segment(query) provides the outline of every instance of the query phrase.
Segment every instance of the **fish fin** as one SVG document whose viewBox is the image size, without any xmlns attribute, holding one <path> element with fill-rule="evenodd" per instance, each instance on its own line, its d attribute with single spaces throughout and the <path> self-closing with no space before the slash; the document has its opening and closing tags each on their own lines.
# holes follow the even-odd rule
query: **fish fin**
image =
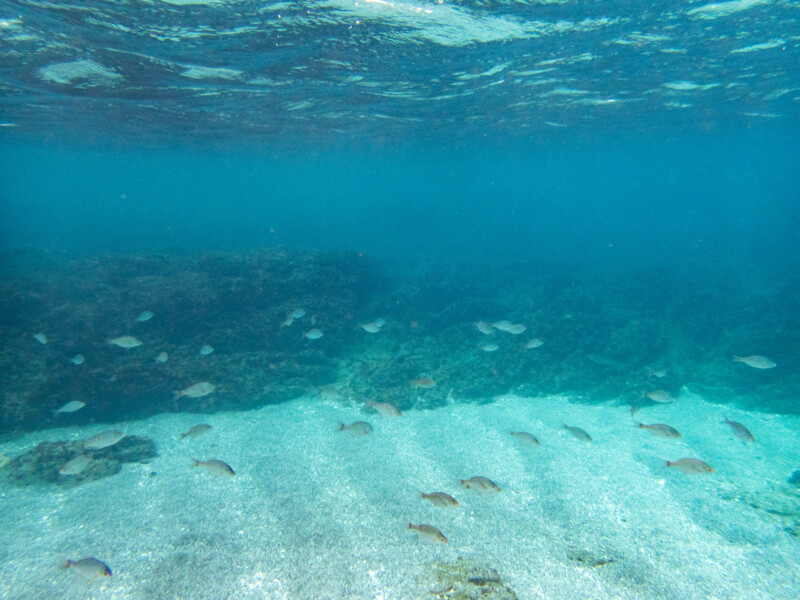
<svg viewBox="0 0 800 600">
<path fill-rule="evenodd" d="M 732 361 L 737 362 L 742 362 L 743 357 L 738 356 L 734 355 L 732 359 Z"/>
<path fill-rule="evenodd" d="M 639 428 L 643 428 L 644 427 L 643 423 L 639 422 L 634 420 L 634 425 Z"/>
<path fill-rule="evenodd" d="M 177 400 L 183 396 L 181 395 L 183 395 L 181 391 L 177 391 L 173 392 L 173 397 L 172 399 L 173 401 Z"/>
<path fill-rule="evenodd" d="M 346 425 L 340 421 L 338 421 L 338 431 L 342 431 L 345 430 Z"/>
<path fill-rule="evenodd" d="M 668 460 L 667 460 L 663 462 L 666 467 L 670 467 L 673 466 L 674 463 Z"/>
<path fill-rule="evenodd" d="M 65 559 L 63 563 L 61 565 L 61 569 L 67 569 L 71 566 L 72 562 L 70 559 Z"/>
<path fill-rule="evenodd" d="M 198 459 L 191 458 L 191 459 L 193 462 L 193 467 L 196 467 L 200 465 L 200 461 L 196 460 Z"/>
<path fill-rule="evenodd" d="M 423 492 L 419 493 L 421 494 L 421 498 L 425 498 L 429 496 L 425 493 Z"/>
<path fill-rule="evenodd" d="M 636 413 L 639 409 L 639 407 L 635 402 L 631 404 L 630 413 L 631 417 L 633 418 Z"/>
</svg>

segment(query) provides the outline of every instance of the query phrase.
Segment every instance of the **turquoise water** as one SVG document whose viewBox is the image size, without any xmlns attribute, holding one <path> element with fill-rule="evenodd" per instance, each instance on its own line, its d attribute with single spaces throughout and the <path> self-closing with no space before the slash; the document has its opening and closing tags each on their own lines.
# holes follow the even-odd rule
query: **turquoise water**
<svg viewBox="0 0 800 600">
<path fill-rule="evenodd" d="M 60 3 L 0 0 L 0 597 L 12 599 L 454 599 L 795 598 L 800 587 L 800 120 L 800 6 L 795 1 L 659 2 L 513 1 L 450 2 L 178 0 Z M 503 491 L 482 495 L 461 484 L 475 475 L 488 478 Z M 435 507 L 421 493 L 450 493 L 458 507 Z M 449 542 L 440 545 L 408 525 L 436 527 Z M 636 424 L 671 426 L 681 437 L 660 437 Z M 390 403 L 403 417 L 384 417 L 372 403 Z M 576 439 L 564 425 L 585 429 L 592 442 Z M 511 431 L 533 434 L 540 444 L 525 445 Z"/>
</svg>

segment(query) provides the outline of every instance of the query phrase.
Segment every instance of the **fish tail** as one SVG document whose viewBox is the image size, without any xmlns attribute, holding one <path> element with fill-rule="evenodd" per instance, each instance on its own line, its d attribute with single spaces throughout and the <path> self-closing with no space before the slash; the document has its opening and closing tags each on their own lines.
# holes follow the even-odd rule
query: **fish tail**
<svg viewBox="0 0 800 600">
<path fill-rule="evenodd" d="M 69 559 L 65 559 L 61 566 L 62 569 L 67 569 L 72 565 L 72 561 Z"/>
<path fill-rule="evenodd" d="M 183 393 L 180 391 L 176 391 L 174 392 L 173 393 L 173 401 L 177 400 L 182 397 Z"/>
<path fill-rule="evenodd" d="M 200 461 L 196 459 L 192 458 L 191 459 L 193 462 L 193 466 L 196 467 L 200 465 Z"/>
<path fill-rule="evenodd" d="M 338 426 L 338 431 L 342 431 L 345 430 L 346 426 L 345 424 L 340 421 L 338 422 L 339 428 Z"/>
<path fill-rule="evenodd" d="M 408 529 L 415 529 L 414 525 L 413 524 L 409 522 L 408 525 Z"/>
<path fill-rule="evenodd" d="M 183 433 L 182 433 L 180 434 L 179 435 L 179 439 L 181 439 L 185 438 L 187 434 Z"/>
<path fill-rule="evenodd" d="M 631 404 L 630 413 L 631 417 L 633 418 L 636 413 L 639 409 L 639 407 L 635 402 Z"/>
<path fill-rule="evenodd" d="M 639 428 L 643 428 L 644 427 L 643 423 L 639 422 L 634 420 L 634 425 Z"/>
<path fill-rule="evenodd" d="M 429 496 L 426 493 L 422 492 L 421 491 L 421 496 L 422 498 L 426 498 Z"/>
<path fill-rule="evenodd" d="M 740 362 L 742 361 L 742 357 L 734 355 L 732 359 L 735 362 Z"/>
<path fill-rule="evenodd" d="M 668 460 L 667 459 L 664 463 L 666 467 L 670 467 L 673 466 L 674 463 Z"/>
</svg>

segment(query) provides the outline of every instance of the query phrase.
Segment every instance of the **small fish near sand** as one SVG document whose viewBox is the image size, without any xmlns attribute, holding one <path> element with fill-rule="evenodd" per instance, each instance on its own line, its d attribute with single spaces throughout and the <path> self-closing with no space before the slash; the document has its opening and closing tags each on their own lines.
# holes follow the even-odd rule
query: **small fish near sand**
<svg viewBox="0 0 800 600">
<path fill-rule="evenodd" d="M 434 492 L 429 494 L 421 493 L 421 498 L 428 500 L 435 506 L 444 508 L 457 507 L 459 506 L 458 500 L 448 494 L 441 492 Z"/>
<path fill-rule="evenodd" d="M 513 335 L 518 335 L 526 331 L 527 327 L 521 324 L 513 324 L 504 331 Z"/>
<path fill-rule="evenodd" d="M 683 458 L 676 461 L 666 461 L 666 466 L 675 468 L 686 474 L 693 475 L 702 475 L 715 473 L 715 470 L 709 465 L 700 459 L 690 458 Z"/>
<path fill-rule="evenodd" d="M 362 437 L 367 435 L 373 431 L 372 427 L 369 423 L 362 421 L 357 421 L 348 425 L 341 423 L 339 425 L 339 431 L 345 431 L 352 437 Z"/>
<path fill-rule="evenodd" d="M 581 441 L 589 443 L 593 441 L 590 435 L 586 431 L 579 427 L 569 426 L 563 423 L 563 428 L 569 432 L 572 436 Z"/>
<path fill-rule="evenodd" d="M 140 346 L 143 344 L 139 339 L 133 336 L 122 336 L 108 340 L 108 344 L 117 346 L 124 349 L 128 349 Z"/>
<path fill-rule="evenodd" d="M 385 417 L 401 417 L 402 415 L 401 411 L 394 405 L 390 403 L 386 402 L 379 402 L 369 401 L 365 404 L 369 407 L 374 409 L 378 412 Z"/>
<path fill-rule="evenodd" d="M 540 445 L 540 443 L 536 437 L 531 434 L 527 432 L 519 432 L 511 431 L 510 434 L 517 439 L 517 441 L 524 445 Z"/>
<path fill-rule="evenodd" d="M 667 391 L 662 389 L 652 390 L 654 391 L 643 392 L 643 396 L 648 398 L 653 401 L 659 403 L 671 403 L 676 399 Z"/>
<path fill-rule="evenodd" d="M 495 343 L 491 342 L 487 342 L 489 343 L 482 344 L 479 348 L 485 352 L 493 352 L 499 349 L 499 345 Z"/>
<path fill-rule="evenodd" d="M 732 357 L 734 362 L 739 362 L 756 369 L 769 369 L 774 368 L 778 365 L 773 361 L 765 356 L 757 355 L 752 355 L 744 357 L 736 356 Z"/>
<path fill-rule="evenodd" d="M 205 434 L 212 429 L 212 426 L 205 424 L 199 424 L 192 427 L 187 431 L 179 435 L 180 439 L 190 438 L 190 439 L 199 437 Z"/>
<path fill-rule="evenodd" d="M 77 475 L 84 471 L 88 465 L 92 462 L 92 458 L 83 454 L 82 454 L 69 461 L 59 469 L 59 474 L 68 476 Z"/>
<path fill-rule="evenodd" d="M 203 345 L 200 350 L 200 354 L 203 356 L 207 356 L 213 353 L 215 350 L 212 346 L 208 345 Z"/>
<path fill-rule="evenodd" d="M 73 413 L 85 407 L 85 403 L 77 400 L 73 400 L 66 403 L 58 409 L 53 410 L 53 412 L 56 416 L 60 414 Z"/>
<path fill-rule="evenodd" d="M 428 389 L 432 388 L 436 386 L 436 381 L 432 379 L 428 378 L 418 378 L 410 382 L 411 386 L 420 389 Z"/>
<path fill-rule="evenodd" d="M 635 425 L 639 428 L 647 430 L 652 436 L 670 439 L 670 438 L 675 439 L 683 437 L 675 428 L 665 424 L 646 424 L 635 421 Z"/>
<path fill-rule="evenodd" d="M 47 336 L 43 333 L 39 332 L 39 333 L 34 334 L 33 333 L 32 338 L 38 342 L 43 345 L 46 345 L 48 341 Z"/>
<path fill-rule="evenodd" d="M 108 430 L 95 435 L 83 444 L 84 449 L 95 450 L 103 449 L 114 445 L 123 439 L 127 435 L 124 433 L 112 430 Z"/>
<path fill-rule="evenodd" d="M 215 477 L 231 477 L 235 475 L 234 470 L 226 463 L 220 460 L 214 459 L 203 461 L 193 459 L 193 467 L 198 467 Z"/>
<path fill-rule="evenodd" d="M 533 338 L 527 342 L 525 346 L 525 349 L 534 349 L 539 347 L 543 345 L 544 344 L 543 340 L 542 340 L 538 338 Z"/>
<path fill-rule="evenodd" d="M 494 330 L 487 322 L 483 321 L 479 321 L 475 323 L 476 328 L 484 335 L 494 335 Z"/>
<path fill-rule="evenodd" d="M 144 312 L 140 313 L 136 319 L 139 322 L 145 322 L 150 320 L 154 315 L 155 314 L 151 311 L 142 311 Z"/>
<path fill-rule="evenodd" d="M 80 354 L 76 354 L 76 355 L 69 359 L 69 362 L 74 365 L 80 365 L 84 363 L 85 359 L 84 355 Z"/>
<path fill-rule="evenodd" d="M 93 581 L 98 578 L 103 577 L 112 577 L 112 571 L 104 562 L 92 557 L 88 557 L 75 561 L 67 559 L 63 565 L 63 569 L 71 569 L 78 573 L 89 581 Z"/>
<path fill-rule="evenodd" d="M 315 340 L 319 339 L 323 337 L 323 333 L 319 328 L 314 328 L 307 331 L 302 335 L 310 340 Z"/>
<path fill-rule="evenodd" d="M 744 425 L 735 421 L 731 421 L 726 416 L 724 419 L 724 423 L 728 424 L 734 434 L 739 438 L 745 442 L 754 442 L 755 440 L 754 436 L 751 433 Z"/>
<path fill-rule="evenodd" d="M 215 391 L 216 387 L 215 385 L 209 382 L 204 381 L 195 384 L 183 390 L 174 392 L 174 400 L 183 397 L 197 398 L 205 396 Z"/>
<path fill-rule="evenodd" d="M 169 356 L 167 352 L 162 351 L 155 359 L 155 362 L 162 364 L 166 363 L 168 360 Z"/>
<path fill-rule="evenodd" d="M 305 316 L 307 311 L 301 308 L 295 308 L 290 314 L 290 316 L 294 319 L 299 319 Z"/>
<path fill-rule="evenodd" d="M 500 487 L 488 478 L 481 476 L 477 476 L 464 480 L 460 480 L 461 485 L 467 489 L 474 491 L 479 495 L 486 495 L 494 493 L 498 493 L 502 491 Z"/>
<path fill-rule="evenodd" d="M 409 523 L 407 528 L 414 530 L 418 533 L 420 538 L 431 543 L 438 544 L 447 544 L 448 540 L 440 530 L 430 525 L 424 524 L 416 525 Z"/>
</svg>

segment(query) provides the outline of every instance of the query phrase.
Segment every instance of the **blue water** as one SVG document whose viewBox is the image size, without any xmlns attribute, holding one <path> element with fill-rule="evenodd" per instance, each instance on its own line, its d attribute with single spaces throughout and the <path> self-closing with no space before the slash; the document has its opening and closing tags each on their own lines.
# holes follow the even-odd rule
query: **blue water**
<svg viewBox="0 0 800 600">
<path fill-rule="evenodd" d="M 0 501 L 0 532 L 0 598 L 385 598 L 462 597 L 521 598 L 761 598 L 794 598 L 800 582 L 800 438 L 800 5 L 794 0 L 603 2 L 572 0 L 454 2 L 185 0 L 53 2 L 0 0 Z M 82 444 L 108 428 L 127 434 L 122 460 Z M 107 562 L 114 575 L 93 581 L 59 564 L 88 556 Z M 498 496 L 472 496 L 459 481 L 475 475 L 490 477 L 504 489 Z M 237 473 L 230 481 L 191 468 L 191 458 L 225 460 Z M 447 546 L 430 545 L 407 529 L 408 522 L 434 524 L 451 540 Z M 707 461 L 716 471 L 710 476 L 687 475 L 665 464 L 686 457 Z M 453 493 L 461 506 L 450 513 L 420 500 L 422 490 Z M 677 427 L 681 440 L 655 438 L 632 422 L 634 418 Z M 345 435 L 337 424 L 368 420 L 374 430 L 362 440 Z M 82 452 L 93 459 L 84 474 L 63 475 L 58 469 Z M 381 418 L 366 402 L 391 402 L 404 412 L 402 419 Z M 756 442 L 744 442 L 723 422 L 728 417 L 749 427 Z M 510 430 L 534 433 L 542 446 L 520 448 Z M 136 454 L 137 435 L 152 439 L 159 456 Z M 591 446 L 570 438 L 563 423 L 589 430 Z M 199 422 L 213 427 L 199 439 L 177 437 Z M 207 395 L 174 394 L 199 382 L 214 384 Z M 766 357 L 772 368 L 755 368 L 733 357 Z M 126 350 L 108 341 L 134 335 L 138 344 Z M 525 327 L 521 335 L 503 332 L 503 320 Z M 74 412 L 53 412 L 76 399 L 83 405 Z M 645 394 L 661 391 L 672 400 L 663 405 Z"/>
</svg>

